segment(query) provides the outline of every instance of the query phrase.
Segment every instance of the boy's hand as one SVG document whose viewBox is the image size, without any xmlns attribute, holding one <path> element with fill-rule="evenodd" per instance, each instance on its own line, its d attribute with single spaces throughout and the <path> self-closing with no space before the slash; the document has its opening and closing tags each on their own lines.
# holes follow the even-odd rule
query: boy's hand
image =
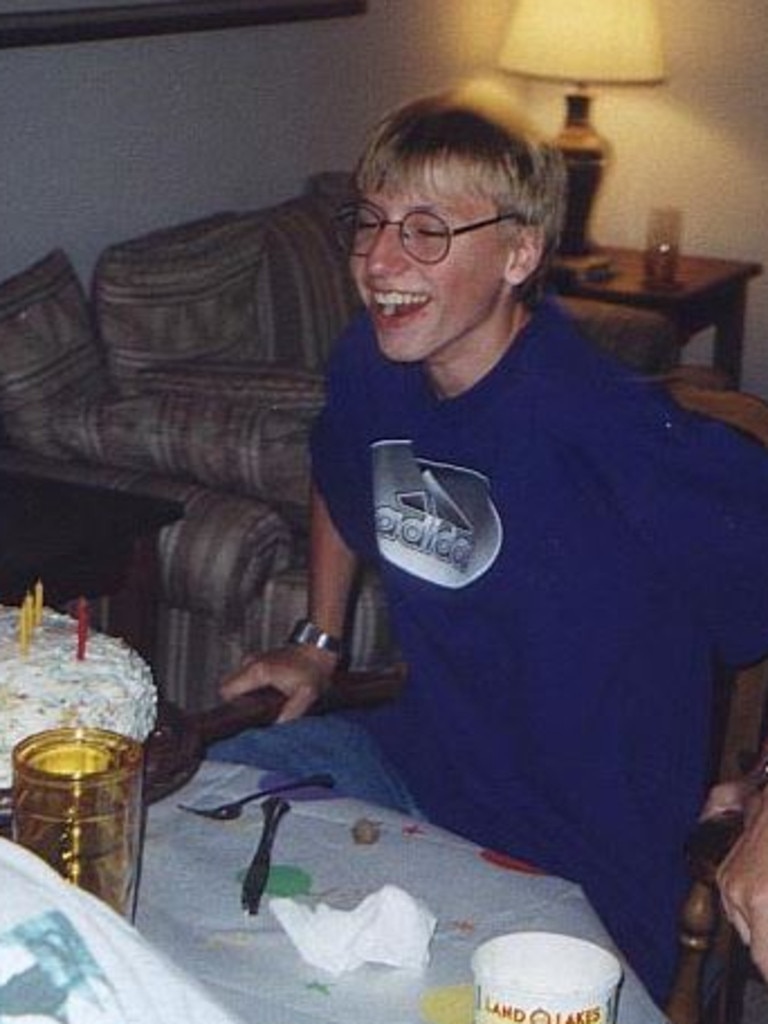
<svg viewBox="0 0 768 1024">
<path fill-rule="evenodd" d="M 755 792 L 754 784 L 746 780 L 736 780 L 715 785 L 710 790 L 703 809 L 699 817 L 700 821 L 726 814 L 745 812 L 750 798 Z"/>
<path fill-rule="evenodd" d="M 329 652 L 308 646 L 290 645 L 246 659 L 239 670 L 224 679 L 218 688 L 223 701 L 230 701 L 241 695 L 263 688 L 271 687 L 286 695 L 286 702 L 277 720 L 278 723 L 298 718 L 307 712 L 329 686 L 338 661 L 337 656 Z"/>
<path fill-rule="evenodd" d="M 725 912 L 744 942 L 750 945 L 751 956 L 764 977 L 768 980 L 768 793 L 764 792 L 749 806 L 746 829 L 719 868 L 717 879 Z"/>
</svg>

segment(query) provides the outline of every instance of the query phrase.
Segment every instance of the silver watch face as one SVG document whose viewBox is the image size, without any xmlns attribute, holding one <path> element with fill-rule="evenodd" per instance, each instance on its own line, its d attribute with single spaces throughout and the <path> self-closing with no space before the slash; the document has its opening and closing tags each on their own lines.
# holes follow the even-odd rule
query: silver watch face
<svg viewBox="0 0 768 1024">
<path fill-rule="evenodd" d="M 305 621 L 298 627 L 296 632 L 295 641 L 300 644 L 318 646 L 321 640 L 323 635 L 321 630 L 310 622 Z"/>
<path fill-rule="evenodd" d="M 312 646 L 335 653 L 339 651 L 340 645 L 338 640 L 325 632 L 308 620 L 302 620 L 294 627 L 288 642 L 295 644 Z"/>
</svg>

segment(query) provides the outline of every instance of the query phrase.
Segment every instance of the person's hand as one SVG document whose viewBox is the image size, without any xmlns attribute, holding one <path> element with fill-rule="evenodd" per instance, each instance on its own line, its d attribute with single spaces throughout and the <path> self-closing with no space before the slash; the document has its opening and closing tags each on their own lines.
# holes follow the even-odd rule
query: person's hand
<svg viewBox="0 0 768 1024">
<path fill-rule="evenodd" d="M 750 946 L 751 956 L 760 971 L 768 981 L 768 791 L 755 796 L 748 809 L 745 830 L 718 870 L 717 879 L 724 910 L 743 941 Z"/>
<path fill-rule="evenodd" d="M 224 679 L 219 688 L 222 699 L 228 701 L 255 690 L 271 687 L 283 693 L 287 698 L 277 721 L 283 722 L 300 717 L 312 706 L 329 685 L 337 662 L 336 656 L 328 652 L 301 645 L 290 645 L 245 660 L 239 670 Z"/>
<path fill-rule="evenodd" d="M 736 780 L 718 784 L 712 787 L 709 792 L 704 806 L 699 817 L 700 821 L 729 814 L 745 812 L 749 802 L 755 791 L 755 784 L 747 780 Z"/>
</svg>

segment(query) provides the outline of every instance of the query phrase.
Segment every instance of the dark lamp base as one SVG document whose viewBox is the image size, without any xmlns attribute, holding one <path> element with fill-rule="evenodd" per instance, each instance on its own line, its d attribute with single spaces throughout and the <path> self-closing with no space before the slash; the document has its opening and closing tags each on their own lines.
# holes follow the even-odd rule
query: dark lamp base
<svg viewBox="0 0 768 1024">
<path fill-rule="evenodd" d="M 591 97 L 583 93 L 577 93 L 566 96 L 567 112 L 565 125 L 555 141 L 563 154 L 566 164 L 568 192 L 565 219 L 558 253 L 567 256 L 585 256 L 595 251 L 596 247 L 589 238 L 589 221 L 597 192 L 601 182 L 606 161 L 606 147 L 589 122 L 589 111 Z"/>
</svg>

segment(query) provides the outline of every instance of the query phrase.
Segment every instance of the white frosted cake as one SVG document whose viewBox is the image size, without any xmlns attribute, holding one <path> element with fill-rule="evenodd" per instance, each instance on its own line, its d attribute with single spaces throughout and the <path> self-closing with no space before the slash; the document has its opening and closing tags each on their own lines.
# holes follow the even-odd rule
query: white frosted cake
<svg viewBox="0 0 768 1024">
<path fill-rule="evenodd" d="M 26 736 L 50 728 L 78 725 L 108 729 L 144 741 L 152 730 L 156 716 L 156 692 L 150 668 L 142 658 L 122 641 L 89 629 L 84 658 L 78 659 L 78 625 L 76 619 L 46 609 L 24 647 L 19 640 L 19 609 L 0 606 L 0 789 L 11 787 L 11 753 L 15 744 Z"/>
</svg>

